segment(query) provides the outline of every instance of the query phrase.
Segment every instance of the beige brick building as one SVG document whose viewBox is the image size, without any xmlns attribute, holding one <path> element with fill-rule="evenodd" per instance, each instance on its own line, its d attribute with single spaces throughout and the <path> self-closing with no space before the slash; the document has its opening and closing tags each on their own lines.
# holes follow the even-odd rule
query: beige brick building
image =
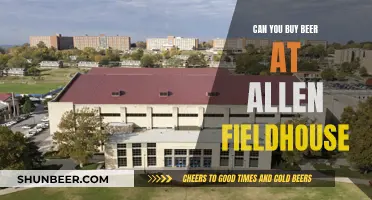
<svg viewBox="0 0 372 200">
<path fill-rule="evenodd" d="M 53 47 L 59 50 L 68 49 L 74 48 L 73 47 L 73 41 L 72 37 L 62 36 L 61 34 L 57 34 L 53 36 L 30 36 L 29 39 L 30 46 L 33 47 L 37 46 L 40 42 L 42 42 L 49 48 Z"/>
<path fill-rule="evenodd" d="M 199 41 L 199 39 L 195 38 L 187 38 L 179 37 L 169 36 L 166 38 L 149 38 L 146 40 L 146 44 L 147 50 L 163 50 L 170 49 L 174 47 L 179 49 L 180 50 L 193 50 L 198 49 Z"/>
<path fill-rule="evenodd" d="M 110 48 L 117 50 L 125 51 L 130 49 L 131 41 L 130 37 L 124 36 L 107 36 L 103 35 L 95 36 L 89 36 L 85 35 L 87 36 L 75 36 L 73 37 L 74 47 L 82 50 L 87 47 L 96 49 L 97 50 L 102 50 Z"/>
</svg>

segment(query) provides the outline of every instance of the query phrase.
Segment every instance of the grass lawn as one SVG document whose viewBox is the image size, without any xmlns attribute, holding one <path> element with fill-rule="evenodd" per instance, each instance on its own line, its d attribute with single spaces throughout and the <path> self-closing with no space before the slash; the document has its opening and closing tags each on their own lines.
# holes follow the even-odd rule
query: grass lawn
<svg viewBox="0 0 372 200">
<path fill-rule="evenodd" d="M 227 200 L 244 199 L 267 200 L 311 200 L 315 199 L 320 200 L 343 200 L 356 199 L 360 200 L 369 199 L 359 188 L 352 184 L 346 183 L 337 183 L 336 187 L 322 188 L 312 188 L 314 187 L 301 188 L 241 188 L 204 187 L 180 188 L 175 187 L 171 188 L 160 187 L 154 188 L 38 188 L 30 189 L 2 196 L 0 196 L 0 200 L 21 200 L 25 199 L 36 200 L 50 200 L 48 199 L 59 200 L 115 200 L 119 199 L 126 200 L 172 200 L 177 199 L 196 200 L 200 199 L 205 200 Z"/>
<path fill-rule="evenodd" d="M 372 178 L 372 173 L 364 174 L 359 173 L 359 171 L 353 171 L 349 169 L 349 167 L 344 166 L 340 166 L 340 168 L 333 168 L 324 164 L 314 164 L 314 167 L 318 170 L 334 170 L 337 177 L 344 177 L 355 178 L 366 179 L 371 180 Z"/>
<path fill-rule="evenodd" d="M 56 89 L 64 85 L 69 82 L 75 73 L 80 72 L 84 72 L 84 70 L 76 68 L 62 68 L 58 69 L 43 69 L 41 73 L 40 79 L 34 79 L 30 76 L 22 77 L 0 77 L 0 93 L 13 92 L 23 94 L 37 94 L 49 92 L 51 90 Z"/>
</svg>

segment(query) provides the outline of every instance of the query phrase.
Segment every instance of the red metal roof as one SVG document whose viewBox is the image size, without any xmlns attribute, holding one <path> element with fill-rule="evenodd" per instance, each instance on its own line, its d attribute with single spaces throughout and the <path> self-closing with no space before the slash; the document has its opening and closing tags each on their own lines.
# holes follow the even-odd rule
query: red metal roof
<svg viewBox="0 0 372 200">
<path fill-rule="evenodd" d="M 149 75 L 149 74 L 153 75 L 157 74 L 158 75 L 164 74 L 162 75 L 168 74 L 173 75 L 178 74 L 182 75 L 183 74 L 193 74 L 204 75 L 202 74 L 209 75 L 215 75 L 216 73 L 221 74 L 229 74 L 229 70 L 228 69 L 206 68 L 125 68 L 119 67 L 111 68 L 103 67 L 99 67 L 97 68 L 93 68 L 87 73 L 90 74 L 96 74 L 117 75 L 131 74 L 142 75 Z"/>
<path fill-rule="evenodd" d="M 11 98 L 12 94 L 10 93 L 0 93 L 0 101 L 5 101 L 10 98 Z"/>
<path fill-rule="evenodd" d="M 279 82 L 287 82 L 286 88 L 287 92 L 286 96 L 287 105 L 291 105 L 293 97 L 292 91 L 293 83 L 299 81 L 295 76 L 261 76 L 239 75 L 216 75 L 217 70 L 214 70 L 215 74 L 202 74 L 188 73 L 180 74 L 173 69 L 162 69 L 163 74 L 157 73 L 151 74 L 153 69 L 147 69 L 139 68 L 137 69 L 129 69 L 130 73 L 111 75 L 99 74 L 97 70 L 93 73 L 84 74 L 77 77 L 65 90 L 58 99 L 59 102 L 72 102 L 75 104 L 192 104 L 245 105 L 247 104 L 249 85 L 250 82 L 272 82 L 272 105 L 278 105 L 279 99 Z M 216 97 L 207 97 L 206 92 L 217 92 L 221 94 Z M 169 97 L 160 97 L 158 92 L 166 92 L 168 91 L 172 93 Z M 117 92 L 124 91 L 124 95 L 117 97 L 112 97 L 112 92 Z M 98 69 L 108 74 L 117 69 Z M 142 72 L 150 72 L 146 75 L 139 75 L 135 71 Z"/>
<path fill-rule="evenodd" d="M 366 86 L 372 86 L 372 78 L 368 78 L 365 83 Z"/>
</svg>

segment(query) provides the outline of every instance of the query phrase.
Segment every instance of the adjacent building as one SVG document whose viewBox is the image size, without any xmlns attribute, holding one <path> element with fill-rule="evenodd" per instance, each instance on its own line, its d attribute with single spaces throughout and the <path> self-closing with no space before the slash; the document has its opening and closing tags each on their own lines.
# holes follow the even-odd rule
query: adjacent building
<svg viewBox="0 0 372 200">
<path fill-rule="evenodd" d="M 102 34 L 98 36 L 87 36 L 89 35 L 81 36 L 74 36 L 73 39 L 74 43 L 74 47 L 82 50 L 86 48 L 92 48 L 96 50 L 104 50 L 110 48 L 117 50 L 124 51 L 126 51 L 130 49 L 131 41 L 130 37 L 124 36 L 106 36 Z"/>
<path fill-rule="evenodd" d="M 232 51 L 244 51 L 245 49 L 248 45 L 252 45 L 256 48 L 263 48 L 270 47 L 272 42 L 268 39 L 261 39 L 241 38 L 236 38 L 220 39 L 218 38 L 213 40 L 213 49 L 219 51 L 219 50 Z"/>
<path fill-rule="evenodd" d="M 98 36 L 87 36 L 89 35 L 81 36 L 75 36 L 69 37 L 63 36 L 60 34 L 53 36 L 30 36 L 30 46 L 37 46 L 41 41 L 49 48 L 53 47 L 60 50 L 76 48 L 82 50 L 87 47 L 93 48 L 97 50 L 102 50 L 110 48 L 117 50 L 126 51 L 130 49 L 131 42 L 130 37 L 124 36 L 106 36 L 102 34 Z"/>
<path fill-rule="evenodd" d="M 0 93 L 0 122 L 2 122 L 20 114 L 20 106 L 19 99 L 14 97 L 12 94 L 13 93 Z"/>
<path fill-rule="evenodd" d="M 100 67 L 100 66 L 99 62 L 82 61 L 81 61 L 79 62 L 78 63 L 78 67 L 81 68 L 91 68 Z"/>
<path fill-rule="evenodd" d="M 345 62 L 352 62 L 357 60 L 358 58 L 361 66 L 366 68 L 368 73 L 371 74 L 372 74 L 372 50 L 369 50 L 357 48 L 350 48 L 348 49 L 335 50 L 335 52 L 333 60 L 334 64 L 336 64 L 340 65 Z"/>
<path fill-rule="evenodd" d="M 94 108 L 103 117 L 103 121 L 119 128 L 105 145 L 105 169 L 165 169 L 190 167 L 195 168 L 204 168 L 227 169 L 233 168 L 270 169 L 272 152 L 234 152 L 232 144 L 228 152 L 221 152 L 221 125 L 227 123 L 239 124 L 244 123 L 255 123 L 260 124 L 284 122 L 293 118 L 294 113 L 247 113 L 247 103 L 249 82 L 271 82 L 277 86 L 279 82 L 285 82 L 289 85 L 300 80 L 293 76 L 265 76 L 231 75 L 227 69 L 218 69 L 219 78 L 216 78 L 217 69 L 211 68 L 192 69 L 188 68 L 94 68 L 86 74 L 77 74 L 67 85 L 54 100 L 48 103 L 51 135 L 56 132 L 62 116 L 66 111 L 74 110 L 85 107 Z M 272 105 L 278 105 L 279 99 L 279 89 L 273 89 L 272 100 Z M 289 88 L 286 95 L 287 103 L 291 105 L 292 93 Z"/>
<path fill-rule="evenodd" d="M 25 68 L 9 68 L 11 69 L 7 69 L 3 71 L 3 75 L 10 76 L 24 76 L 26 72 Z"/>
<path fill-rule="evenodd" d="M 177 48 L 180 50 L 193 50 L 198 49 L 199 41 L 199 39 L 195 38 L 187 38 L 179 37 L 169 36 L 166 38 L 148 38 L 146 41 L 146 46 L 147 50 L 152 50 L 150 51 L 159 50 L 167 50 L 173 48 Z"/>
<path fill-rule="evenodd" d="M 137 67 L 141 67 L 141 61 L 135 60 L 124 60 L 120 62 L 120 66 L 123 67 L 131 67 L 135 68 Z"/>
<path fill-rule="evenodd" d="M 30 36 L 29 40 L 31 48 L 32 47 L 36 47 L 40 42 L 44 43 L 46 47 L 51 48 L 55 48 L 59 50 L 70 49 L 74 47 L 73 41 L 73 37 L 62 36 L 61 34 L 57 34 L 53 36 Z"/>
<path fill-rule="evenodd" d="M 63 67 L 63 61 L 41 61 L 43 62 L 39 62 L 41 63 L 39 64 L 41 68 L 47 68 L 51 69 L 55 68 L 59 68 Z"/>
</svg>

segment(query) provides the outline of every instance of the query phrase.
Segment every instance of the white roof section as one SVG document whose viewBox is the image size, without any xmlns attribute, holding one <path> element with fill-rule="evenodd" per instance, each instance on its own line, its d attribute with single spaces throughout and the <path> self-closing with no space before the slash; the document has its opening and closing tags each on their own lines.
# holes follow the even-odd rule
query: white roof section
<svg viewBox="0 0 372 200">
<path fill-rule="evenodd" d="M 221 143 L 222 139 L 222 129 L 204 129 L 200 131 L 198 130 L 183 130 L 161 129 L 152 129 L 143 131 L 131 133 L 119 133 L 113 134 L 110 138 L 110 143 Z M 264 144 L 265 132 L 265 124 L 260 124 L 259 128 L 260 140 L 260 144 Z M 253 143 L 253 131 L 249 131 L 249 133 L 252 133 L 252 140 L 246 142 L 248 143 Z M 228 142 L 233 144 L 233 138 Z M 233 130 L 229 132 L 233 134 Z M 200 134 L 203 136 L 199 138 Z"/>
</svg>

